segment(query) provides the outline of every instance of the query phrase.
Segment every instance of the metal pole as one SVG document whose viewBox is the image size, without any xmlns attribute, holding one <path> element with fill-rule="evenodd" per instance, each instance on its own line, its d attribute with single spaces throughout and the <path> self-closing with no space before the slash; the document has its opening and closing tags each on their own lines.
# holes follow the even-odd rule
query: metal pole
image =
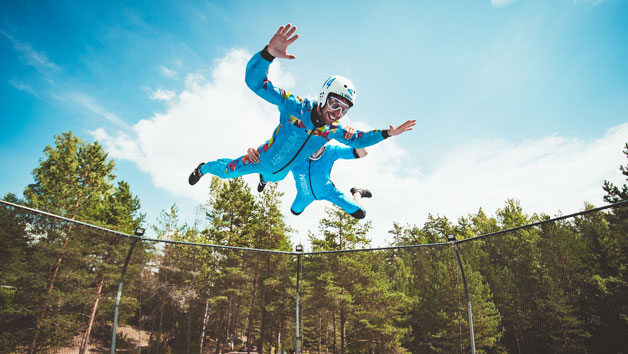
<svg viewBox="0 0 628 354">
<path fill-rule="evenodd" d="M 125 263 L 123 267 L 117 294 L 116 302 L 115 306 L 113 327 L 112 342 L 112 346 L 111 353 L 115 354 L 116 346 L 116 337 L 119 307 L 121 296 L 125 275 L 127 268 L 129 262 L 134 248 L 139 238 L 138 239 L 134 239 L 133 243 L 132 243 L 126 258 Z"/>
<path fill-rule="evenodd" d="M 300 340 L 299 317 L 299 291 L 300 269 L 300 262 L 301 254 L 297 255 L 297 270 L 296 293 L 296 354 L 300 354 Z"/>
<path fill-rule="evenodd" d="M 475 354 L 475 345 L 474 336 L 473 323 L 471 303 L 470 297 L 469 293 L 465 274 L 458 248 L 456 243 L 454 241 L 452 244 L 454 248 L 462 275 L 463 282 L 467 299 L 468 318 L 469 324 L 470 337 L 471 349 L 472 354 Z"/>
</svg>

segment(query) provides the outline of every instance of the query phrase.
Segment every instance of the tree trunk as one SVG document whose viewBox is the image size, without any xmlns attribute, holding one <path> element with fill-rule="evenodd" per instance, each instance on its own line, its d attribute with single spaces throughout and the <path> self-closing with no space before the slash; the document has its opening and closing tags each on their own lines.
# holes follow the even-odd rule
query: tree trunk
<svg viewBox="0 0 628 354">
<path fill-rule="evenodd" d="M 235 312 L 234 319 L 231 332 L 230 331 L 233 345 L 232 343 L 232 348 L 230 349 L 234 349 L 235 342 L 235 338 L 236 338 L 238 334 L 237 332 L 240 319 L 241 307 L 242 307 L 240 301 L 238 301 Z"/>
<path fill-rule="evenodd" d="M 346 352 L 346 312 L 345 308 L 340 310 L 341 334 L 341 354 L 345 354 Z"/>
<path fill-rule="evenodd" d="M 328 354 L 329 354 L 329 314 L 327 311 L 327 316 L 325 316 L 325 353 Z"/>
<path fill-rule="evenodd" d="M 264 348 L 264 340 L 265 342 L 267 328 L 266 323 L 268 320 L 268 315 L 265 304 L 266 305 L 268 301 L 268 295 L 266 290 L 263 286 L 260 288 L 261 292 L 261 298 L 263 302 L 260 307 L 261 307 L 261 325 L 259 339 L 259 344 L 257 345 L 259 354 L 263 354 Z M 265 270 L 264 274 L 270 274 L 271 269 L 270 268 L 270 259 L 268 256 L 266 259 Z"/>
<path fill-rule="evenodd" d="M 209 300 L 210 299 L 206 300 L 205 313 L 204 312 L 203 322 L 200 340 L 200 348 L 199 353 L 202 354 L 203 350 L 203 345 L 205 336 L 206 326 L 208 319 Z"/>
<path fill-rule="evenodd" d="M 279 354 L 281 353 L 279 347 L 280 349 L 281 337 L 281 329 L 279 329 L 277 335 L 275 346 L 275 354 Z"/>
<path fill-rule="evenodd" d="M 234 304 L 233 303 L 233 299 L 230 298 L 229 303 L 227 321 L 225 328 L 225 333 L 223 341 L 226 345 L 226 343 L 225 339 L 229 338 L 232 321 L 232 319 L 234 312 L 233 308 Z M 232 287 L 233 289 L 234 285 L 232 282 Z"/>
<path fill-rule="evenodd" d="M 155 322 L 156 322 L 157 317 L 155 313 L 157 310 L 158 309 L 154 309 L 151 314 L 152 318 L 153 318 L 151 326 L 151 331 L 148 342 L 148 347 L 147 354 L 151 354 L 151 350 L 154 344 L 154 336 L 156 324 Z"/>
<path fill-rule="evenodd" d="M 320 354 L 321 352 L 322 341 L 321 330 L 321 317 L 320 310 L 317 311 L 317 316 L 318 324 L 317 328 L 318 344 L 318 348 L 317 353 Z"/>
<path fill-rule="evenodd" d="M 258 350 L 260 354 L 263 354 L 264 343 L 266 328 L 267 316 L 267 312 L 264 305 L 263 307 L 262 305 L 262 313 L 261 322 L 262 320 L 261 326 L 259 339 L 259 343 Z"/>
<path fill-rule="evenodd" d="M 91 331 L 101 295 L 104 282 L 104 274 L 101 275 L 92 307 L 88 321 L 87 327 L 83 336 L 79 352 L 79 354 L 85 354 L 87 347 Z"/>
<path fill-rule="evenodd" d="M 162 304 L 160 308 L 160 315 L 159 326 L 158 337 L 157 350 L 157 354 L 158 354 L 162 351 L 160 351 L 162 342 L 163 330 L 162 332 L 163 326 L 163 321 L 164 309 L 164 305 Z"/>
<path fill-rule="evenodd" d="M 221 353 L 222 347 L 224 344 L 224 340 L 225 336 L 224 331 L 226 323 L 224 308 L 222 312 L 221 310 L 221 320 L 219 324 L 218 329 L 217 337 L 218 337 L 216 349 L 215 354 L 217 354 Z"/>
<path fill-rule="evenodd" d="M 186 353 L 189 354 L 190 354 L 191 342 L 191 324 L 192 310 L 191 312 L 189 308 L 188 310 L 187 323 L 187 329 L 186 348 Z"/>
<path fill-rule="evenodd" d="M 333 353 L 336 354 L 337 354 L 337 335 L 336 316 L 336 310 L 334 307 L 333 312 Z"/>
<path fill-rule="evenodd" d="M 259 266 L 260 265 L 256 264 L 254 281 L 252 293 L 252 297 L 250 307 L 246 332 L 247 342 L 247 347 L 251 346 L 250 345 L 250 341 L 249 339 L 252 331 L 254 316 L 254 310 L 255 306 L 257 289 L 258 287 L 260 274 L 259 273 Z"/>
</svg>

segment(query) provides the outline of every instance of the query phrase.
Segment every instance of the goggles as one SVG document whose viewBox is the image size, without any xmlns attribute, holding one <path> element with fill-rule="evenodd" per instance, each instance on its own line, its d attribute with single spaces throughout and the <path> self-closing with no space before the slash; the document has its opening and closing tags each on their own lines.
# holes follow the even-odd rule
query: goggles
<svg viewBox="0 0 628 354">
<path fill-rule="evenodd" d="M 329 96 L 327 102 L 328 107 L 332 110 L 335 111 L 340 110 L 340 114 L 343 116 L 345 115 L 351 106 L 350 106 L 339 98 L 333 96 Z"/>
</svg>

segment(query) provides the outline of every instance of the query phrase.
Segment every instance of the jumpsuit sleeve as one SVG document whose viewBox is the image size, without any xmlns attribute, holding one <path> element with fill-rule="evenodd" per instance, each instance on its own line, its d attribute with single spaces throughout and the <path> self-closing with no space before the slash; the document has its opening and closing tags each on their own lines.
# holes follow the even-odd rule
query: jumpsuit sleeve
<svg viewBox="0 0 628 354">
<path fill-rule="evenodd" d="M 285 106 L 289 102 L 294 103 L 295 99 L 291 93 L 273 85 L 273 84 L 268 78 L 268 73 L 269 67 L 274 58 L 267 51 L 265 47 L 263 50 L 253 55 L 247 64 L 245 76 L 245 81 L 248 87 L 255 93 L 266 101 L 279 107 Z"/>
<path fill-rule="evenodd" d="M 348 140 L 344 137 L 345 130 L 339 125 L 335 131 L 333 137 L 336 140 L 346 145 L 350 146 L 354 148 L 362 148 L 374 145 L 380 142 L 389 137 L 387 130 L 374 130 L 366 132 L 362 131 L 356 131 L 354 135 Z"/>
<path fill-rule="evenodd" d="M 355 153 L 355 148 L 347 147 L 333 146 L 333 153 L 334 161 L 338 159 L 356 159 L 360 157 Z"/>
</svg>

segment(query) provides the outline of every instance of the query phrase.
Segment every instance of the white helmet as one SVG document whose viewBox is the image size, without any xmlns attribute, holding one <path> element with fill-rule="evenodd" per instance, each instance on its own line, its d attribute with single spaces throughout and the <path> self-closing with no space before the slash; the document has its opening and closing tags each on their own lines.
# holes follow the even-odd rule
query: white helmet
<svg viewBox="0 0 628 354">
<path fill-rule="evenodd" d="M 321 109 L 325 106 L 328 97 L 330 93 L 337 95 L 346 99 L 349 101 L 351 106 L 355 105 L 356 93 L 355 87 L 351 81 L 344 77 L 336 75 L 329 77 L 324 83 L 321 91 L 319 95 L 319 100 L 318 104 Z"/>
</svg>

